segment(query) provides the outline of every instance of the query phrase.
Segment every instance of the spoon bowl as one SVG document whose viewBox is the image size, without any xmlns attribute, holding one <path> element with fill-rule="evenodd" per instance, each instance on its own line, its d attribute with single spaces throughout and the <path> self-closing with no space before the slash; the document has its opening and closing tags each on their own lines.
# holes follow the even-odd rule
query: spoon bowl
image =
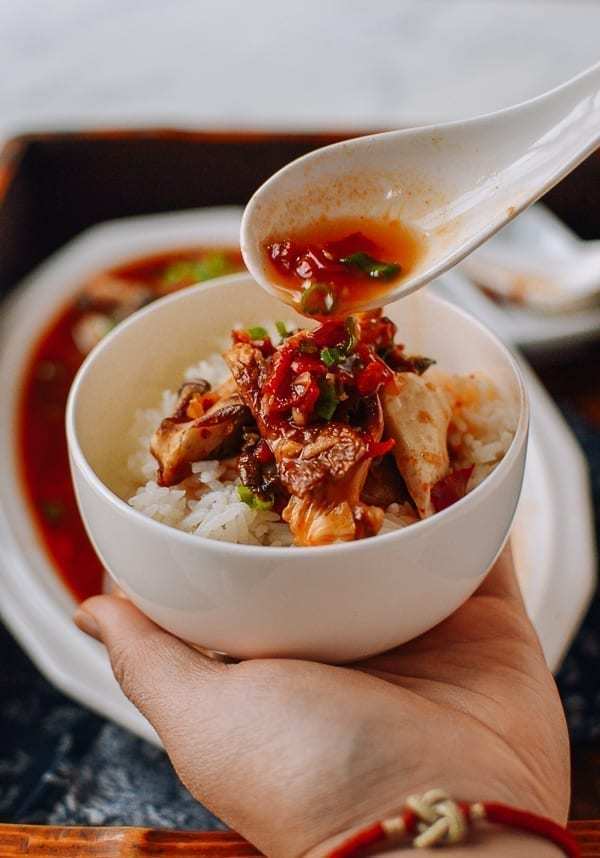
<svg viewBox="0 0 600 858">
<path fill-rule="evenodd" d="M 241 250 L 250 274 L 266 290 L 291 302 L 291 296 L 274 284 L 263 246 L 271 240 L 290 238 L 320 221 L 353 218 L 397 220 L 422 237 L 422 251 L 412 268 L 391 284 L 384 297 L 386 304 L 414 291 L 460 261 L 566 175 L 600 143 L 600 63 L 565 84 L 517 106 L 468 120 L 364 136 L 319 149 L 287 165 L 261 186 L 248 203 L 241 224 Z M 371 309 L 383 303 L 380 295 L 362 297 L 355 309 Z"/>
</svg>

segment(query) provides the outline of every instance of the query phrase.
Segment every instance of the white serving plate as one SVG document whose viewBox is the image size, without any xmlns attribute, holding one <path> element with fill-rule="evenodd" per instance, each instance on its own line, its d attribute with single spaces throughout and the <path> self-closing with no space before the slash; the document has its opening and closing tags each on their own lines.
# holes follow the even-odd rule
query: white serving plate
<svg viewBox="0 0 600 858">
<path fill-rule="evenodd" d="M 240 210 L 214 209 L 121 220 L 94 227 L 72 241 L 33 272 L 4 306 L 0 331 L 0 376 L 3 382 L 3 406 L 0 416 L 0 608 L 1 616 L 41 671 L 64 692 L 150 741 L 158 742 L 155 732 L 122 694 L 112 675 L 104 648 L 75 629 L 71 619 L 75 602 L 55 572 L 39 542 L 23 496 L 17 470 L 14 423 L 16 401 L 30 346 L 57 307 L 75 292 L 87 274 L 137 255 L 190 244 L 230 245 L 238 242 Z M 520 580 L 528 610 L 537 629 L 549 664 L 556 670 L 588 604 L 595 582 L 595 549 L 587 465 L 565 421 L 526 364 L 523 368 L 529 388 L 533 419 L 524 487 L 512 537 Z M 462 288 L 464 281 L 457 273 L 449 273 L 435 286 L 448 294 Z"/>
<path fill-rule="evenodd" d="M 586 342 L 600 338 L 600 306 L 551 314 L 515 304 L 498 304 L 463 276 L 461 285 L 447 296 L 482 321 L 504 340 L 537 353 Z M 538 204 L 525 211 L 482 246 L 473 255 L 479 255 L 482 264 L 488 259 L 515 265 L 516 261 L 533 256 L 542 264 L 552 266 L 554 259 L 562 263 L 577 257 L 578 251 L 587 244 L 577 236 L 545 206 Z M 468 269 L 468 260 L 463 264 Z"/>
</svg>

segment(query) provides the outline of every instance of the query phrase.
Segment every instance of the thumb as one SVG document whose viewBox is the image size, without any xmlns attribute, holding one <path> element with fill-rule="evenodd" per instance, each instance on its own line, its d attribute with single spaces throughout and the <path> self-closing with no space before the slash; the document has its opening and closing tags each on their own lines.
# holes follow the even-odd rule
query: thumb
<svg viewBox="0 0 600 858">
<path fill-rule="evenodd" d="M 97 596 L 87 600 L 76 611 L 74 620 L 80 629 L 104 643 L 108 651 L 114 675 L 126 695 L 150 722 L 164 741 L 168 739 L 175 728 L 178 732 L 188 718 L 191 686 L 196 692 L 223 679 L 228 669 L 226 665 L 212 660 L 158 627 L 127 600 L 113 596 Z M 201 694 L 195 699 L 205 700 L 207 706 L 219 695 Z M 195 719 L 201 714 L 196 707 Z"/>
</svg>

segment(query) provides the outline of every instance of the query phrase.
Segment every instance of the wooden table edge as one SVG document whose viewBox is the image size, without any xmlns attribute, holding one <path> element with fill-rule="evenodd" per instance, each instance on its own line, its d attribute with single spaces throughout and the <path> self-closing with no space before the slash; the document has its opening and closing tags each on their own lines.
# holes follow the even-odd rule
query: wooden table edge
<svg viewBox="0 0 600 858">
<path fill-rule="evenodd" d="M 0 857 L 7 858 L 14 856 L 33 856 L 37 858 L 47 858 L 60 855 L 60 858 L 85 858 L 90 855 L 96 858 L 145 858 L 149 856 L 157 857 L 192 858 L 248 858 L 262 854 L 239 835 L 233 832 L 215 831 L 185 831 L 130 827 L 101 827 L 0 824 Z M 568 826 L 580 844 L 582 858 L 600 858 L 600 820 L 583 820 L 570 822 Z"/>
</svg>

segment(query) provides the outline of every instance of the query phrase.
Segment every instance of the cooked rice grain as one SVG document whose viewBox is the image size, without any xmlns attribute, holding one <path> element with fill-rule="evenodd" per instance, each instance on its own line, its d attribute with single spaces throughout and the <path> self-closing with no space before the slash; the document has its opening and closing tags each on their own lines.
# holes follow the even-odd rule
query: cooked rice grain
<svg viewBox="0 0 600 858">
<path fill-rule="evenodd" d="M 135 415 L 131 431 L 133 451 L 128 459 L 128 469 L 133 480 L 139 487 L 129 502 L 132 507 L 158 521 L 192 534 L 227 542 L 255 545 L 289 546 L 293 543 L 290 530 L 275 512 L 257 510 L 240 501 L 237 489 L 240 482 L 235 470 L 227 462 L 205 461 L 192 465 L 192 475 L 175 487 L 161 487 L 156 484 L 156 462 L 149 451 L 150 438 L 162 419 L 173 412 L 178 395 L 171 391 L 164 391 L 158 408 L 139 410 Z M 516 430 L 517 416 L 501 397 L 493 383 L 483 375 L 452 376 L 431 368 L 427 373 L 446 390 L 452 404 L 453 415 L 448 436 L 449 449 L 455 468 L 476 464 L 469 485 L 469 491 L 485 478 L 506 453 Z M 204 378 L 215 387 L 228 378 L 227 365 L 219 354 L 197 363 L 185 372 L 185 379 Z M 386 511 L 382 533 L 408 526 L 417 519 L 409 504 L 392 504 Z"/>
</svg>

